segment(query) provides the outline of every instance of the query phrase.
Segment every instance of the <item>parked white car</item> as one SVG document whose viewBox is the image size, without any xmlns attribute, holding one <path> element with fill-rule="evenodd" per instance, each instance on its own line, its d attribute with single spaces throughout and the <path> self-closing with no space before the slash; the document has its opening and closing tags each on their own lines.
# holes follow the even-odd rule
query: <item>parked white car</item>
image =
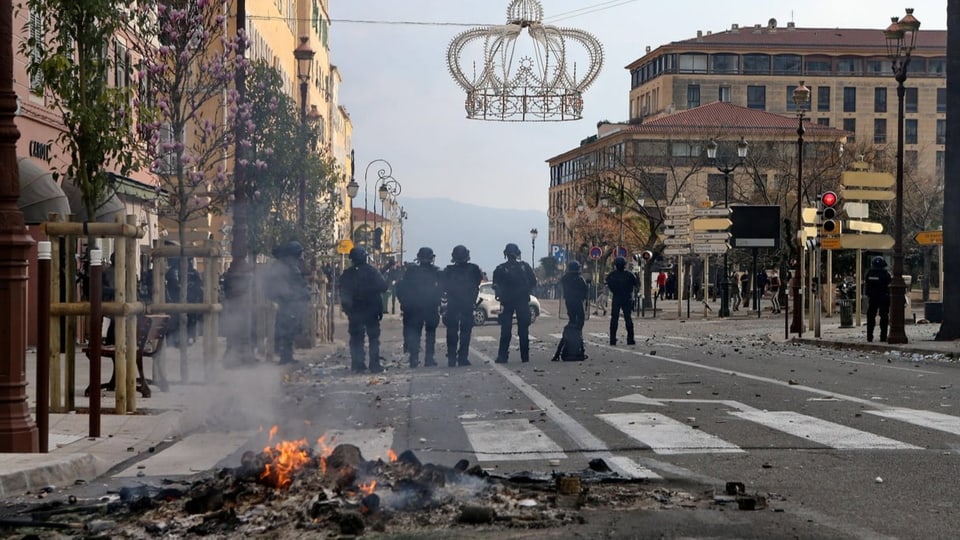
<svg viewBox="0 0 960 540">
<path fill-rule="evenodd" d="M 494 290 L 491 282 L 484 282 L 480 286 L 477 305 L 474 312 L 474 325 L 482 325 L 491 319 L 496 320 L 501 312 L 502 306 L 500 302 L 496 299 Z M 540 302 L 535 296 L 531 295 L 529 305 L 531 316 L 531 323 L 535 321 L 539 317 L 541 310 Z"/>
</svg>

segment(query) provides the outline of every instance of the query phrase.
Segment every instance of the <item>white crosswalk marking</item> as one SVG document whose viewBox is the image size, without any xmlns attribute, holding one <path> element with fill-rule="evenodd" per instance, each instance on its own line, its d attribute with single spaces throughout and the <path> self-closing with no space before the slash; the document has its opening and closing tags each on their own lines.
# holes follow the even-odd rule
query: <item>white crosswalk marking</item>
<svg viewBox="0 0 960 540">
<path fill-rule="evenodd" d="M 550 439 L 547 435 L 524 419 L 512 419 L 495 421 L 476 421 L 462 422 L 463 427 L 479 461 L 506 461 L 562 459 L 567 457 L 560 446 Z"/>
<path fill-rule="evenodd" d="M 388 451 L 392 448 L 394 435 L 394 428 L 383 428 L 381 429 L 331 430 L 324 433 L 323 440 L 323 445 L 333 448 L 340 444 L 351 444 L 359 448 L 364 459 L 370 460 L 382 459 L 388 461 Z M 320 446 L 319 442 L 316 446 Z"/>
<path fill-rule="evenodd" d="M 919 447 L 824 420 L 789 411 L 766 411 L 752 410 L 731 412 L 729 414 L 808 440 L 812 441 L 837 449 L 855 450 L 866 449 L 899 450 L 919 449 Z"/>
<path fill-rule="evenodd" d="M 660 414 L 654 413 L 611 413 L 596 415 L 601 419 L 632 438 L 648 446 L 657 454 L 723 453 L 735 453 L 744 452 L 738 446 Z"/>
<path fill-rule="evenodd" d="M 903 408 L 892 408 L 881 410 L 866 410 L 867 413 L 908 423 L 956 435 L 960 435 L 960 417 L 953 416 L 935 412 Z"/>
</svg>

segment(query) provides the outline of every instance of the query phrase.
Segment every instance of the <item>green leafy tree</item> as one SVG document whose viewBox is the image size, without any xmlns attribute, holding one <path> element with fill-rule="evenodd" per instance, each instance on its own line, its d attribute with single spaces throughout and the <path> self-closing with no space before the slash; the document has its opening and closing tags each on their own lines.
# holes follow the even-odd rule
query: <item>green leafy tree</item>
<svg viewBox="0 0 960 540">
<path fill-rule="evenodd" d="M 132 129 L 131 92 L 127 85 L 110 85 L 110 73 L 124 73 L 126 69 L 114 69 L 117 59 L 122 65 L 127 60 L 109 46 L 126 23 L 127 2 L 118 0 L 28 0 L 17 7 L 28 10 L 30 22 L 24 33 L 28 38 L 19 45 L 19 52 L 30 61 L 27 66 L 32 92 L 45 95 L 62 118 L 63 130 L 57 138 L 69 157 L 63 170 L 54 173 L 69 176 L 80 191 L 88 219 L 95 219 L 96 212 L 112 194 L 113 188 L 109 168 L 114 167 L 125 176 L 139 165 L 139 154 Z"/>
</svg>

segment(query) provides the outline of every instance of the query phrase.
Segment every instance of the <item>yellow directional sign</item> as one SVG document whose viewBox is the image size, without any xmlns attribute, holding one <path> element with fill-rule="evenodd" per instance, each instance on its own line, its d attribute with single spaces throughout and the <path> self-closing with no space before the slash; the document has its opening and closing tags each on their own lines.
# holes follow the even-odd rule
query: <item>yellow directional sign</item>
<svg viewBox="0 0 960 540">
<path fill-rule="evenodd" d="M 816 224 L 817 209 L 812 207 L 810 208 L 802 208 L 802 219 L 805 224 Z"/>
<path fill-rule="evenodd" d="M 924 245 L 943 245 L 943 231 L 939 230 L 937 231 L 923 231 L 919 232 L 914 236 L 914 240 L 919 244 Z"/>
<path fill-rule="evenodd" d="M 886 201 L 895 199 L 895 194 L 893 191 L 883 190 L 851 189 L 845 187 L 841 190 L 842 198 L 861 201 L 865 200 Z"/>
<path fill-rule="evenodd" d="M 337 243 L 337 253 L 347 255 L 353 249 L 354 245 L 353 241 L 349 239 L 343 239 Z"/>
<path fill-rule="evenodd" d="M 889 173 L 879 172 L 851 171 L 842 172 L 841 184 L 846 187 L 888 188 L 895 185 L 895 179 L 893 175 Z"/>
<path fill-rule="evenodd" d="M 732 225 L 732 221 L 728 218 L 697 218 L 692 221 L 694 230 L 696 231 L 717 230 L 726 230 Z"/>
<path fill-rule="evenodd" d="M 895 244 L 894 238 L 886 234 L 865 234 L 857 235 L 849 234 L 841 237 L 841 244 L 843 249 L 869 249 L 878 250 L 891 249 Z"/>
<path fill-rule="evenodd" d="M 846 225 L 847 229 L 853 231 L 876 233 L 883 233 L 883 225 L 880 223 L 857 220 L 847 220 Z"/>
<path fill-rule="evenodd" d="M 822 237 L 821 240 L 821 248 L 828 250 L 836 250 L 841 249 L 841 237 Z"/>
</svg>

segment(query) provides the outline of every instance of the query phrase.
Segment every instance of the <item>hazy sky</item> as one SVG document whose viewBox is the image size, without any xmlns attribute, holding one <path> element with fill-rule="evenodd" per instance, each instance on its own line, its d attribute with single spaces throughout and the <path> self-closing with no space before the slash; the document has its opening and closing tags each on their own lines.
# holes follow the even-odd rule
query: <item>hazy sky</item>
<svg viewBox="0 0 960 540">
<path fill-rule="evenodd" d="M 353 143 L 357 157 L 356 176 L 363 194 L 365 166 L 378 157 L 389 161 L 405 196 L 447 198 L 483 206 L 546 211 L 549 174 L 545 160 L 577 146 L 582 139 L 595 133 L 598 120 L 625 121 L 628 115 L 629 72 L 623 67 L 642 56 L 646 48 L 695 37 L 697 30 L 719 32 L 730 28 L 732 22 L 748 28 L 775 18 L 782 28 L 791 20 L 799 27 L 877 28 L 877 44 L 883 44 L 881 30 L 890 24 L 890 16 L 903 15 L 905 7 L 913 7 L 923 29 L 946 29 L 946 0 L 863 0 L 842 2 L 819 0 L 799 2 L 740 0 L 733 2 L 697 0 L 675 0 L 664 3 L 647 0 L 541 0 L 547 24 L 584 30 L 596 36 L 605 48 L 603 71 L 585 94 L 583 120 L 568 122 L 501 123 L 465 119 L 464 93 L 447 72 L 446 49 L 454 36 L 474 26 L 504 24 L 509 0 L 333 0 L 331 4 L 331 56 L 344 77 L 339 102 L 348 109 L 354 126 Z"/>
</svg>

